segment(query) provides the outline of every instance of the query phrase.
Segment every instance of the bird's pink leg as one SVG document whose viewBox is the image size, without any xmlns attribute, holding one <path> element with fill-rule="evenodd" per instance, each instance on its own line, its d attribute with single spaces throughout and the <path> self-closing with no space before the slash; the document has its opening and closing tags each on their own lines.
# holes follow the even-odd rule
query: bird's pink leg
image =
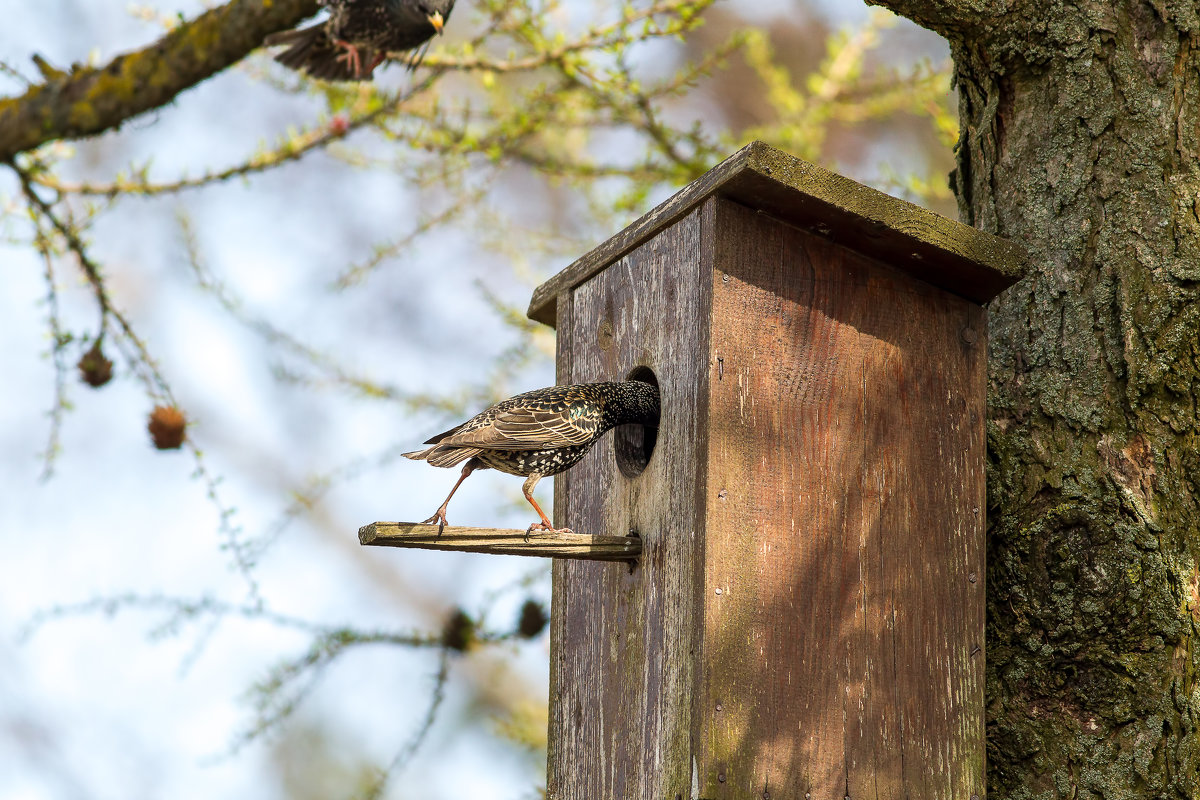
<svg viewBox="0 0 1200 800">
<path fill-rule="evenodd" d="M 568 528 L 558 529 L 554 528 L 552 523 L 533 497 L 532 492 L 541 476 L 536 474 L 529 477 L 523 485 L 523 494 L 528 501 L 539 514 L 541 521 L 533 524 L 528 528 L 527 533 L 535 531 L 544 531 L 558 533 L 571 533 L 572 531 Z"/>
<path fill-rule="evenodd" d="M 373 58 L 370 64 L 367 68 L 365 74 L 369 76 L 378 65 L 384 61 L 386 57 L 386 53 L 380 53 Z"/>
<path fill-rule="evenodd" d="M 352 70 L 353 74 L 357 77 L 363 76 L 361 58 L 357 47 L 349 42 L 334 38 L 333 43 L 338 47 L 342 48 L 346 51 L 336 58 L 336 62 L 343 63 Z"/>
<path fill-rule="evenodd" d="M 439 524 L 438 536 L 440 536 L 444 528 L 448 523 L 446 516 L 446 511 L 450 500 L 453 496 L 459 486 L 477 467 L 473 459 L 465 464 L 459 478 L 451 490 L 445 501 L 431 517 L 423 521 L 422 524 L 430 524 L 436 522 Z"/>
</svg>

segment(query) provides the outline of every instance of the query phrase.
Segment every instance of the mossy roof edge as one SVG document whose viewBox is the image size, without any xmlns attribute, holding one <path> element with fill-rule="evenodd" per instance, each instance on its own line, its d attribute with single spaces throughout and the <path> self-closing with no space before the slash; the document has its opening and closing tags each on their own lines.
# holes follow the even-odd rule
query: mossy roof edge
<svg viewBox="0 0 1200 800">
<path fill-rule="evenodd" d="M 535 289 L 528 311 L 529 318 L 555 326 L 558 293 L 576 287 L 713 196 L 721 196 L 885 262 L 932 285 L 983 305 L 1023 276 L 1027 261 L 1024 249 L 1014 243 L 941 216 L 922 207 L 891 196 L 793 156 L 758 140 L 749 144 Z"/>
</svg>

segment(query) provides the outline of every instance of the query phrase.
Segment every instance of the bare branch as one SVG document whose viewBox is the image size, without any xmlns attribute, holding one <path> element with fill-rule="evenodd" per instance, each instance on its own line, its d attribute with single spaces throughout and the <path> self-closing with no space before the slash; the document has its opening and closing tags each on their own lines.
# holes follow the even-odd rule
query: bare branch
<svg viewBox="0 0 1200 800">
<path fill-rule="evenodd" d="M 34 217 L 34 245 L 43 261 L 46 286 L 47 321 L 52 343 L 51 351 L 54 368 L 54 402 L 49 413 L 50 429 L 47 445 L 43 458 L 42 480 L 47 480 L 53 475 L 55 462 L 60 449 L 62 423 L 68 404 L 66 389 L 67 366 L 65 353 L 70 337 L 63 328 L 60 312 L 54 265 L 53 243 L 43 228 L 42 220 Z"/>
<path fill-rule="evenodd" d="M 120 55 L 102 67 L 76 66 L 59 78 L 32 86 L 21 96 L 0 100 L 0 161 L 10 161 L 15 155 L 57 139 L 85 137 L 118 127 L 130 118 L 171 102 L 178 94 L 237 62 L 258 47 L 266 34 L 292 27 L 318 10 L 317 0 L 232 0 L 167 33 L 162 39 L 139 51 Z"/>
<path fill-rule="evenodd" d="M 424 718 L 411 737 L 396 753 L 391 761 L 362 796 L 363 800 L 376 800 L 383 795 L 391 778 L 405 767 L 425 741 L 436 719 L 438 711 L 445 697 L 445 691 L 449 676 L 450 650 L 443 648 L 440 655 L 438 669 L 434 676 L 429 702 Z"/>
</svg>

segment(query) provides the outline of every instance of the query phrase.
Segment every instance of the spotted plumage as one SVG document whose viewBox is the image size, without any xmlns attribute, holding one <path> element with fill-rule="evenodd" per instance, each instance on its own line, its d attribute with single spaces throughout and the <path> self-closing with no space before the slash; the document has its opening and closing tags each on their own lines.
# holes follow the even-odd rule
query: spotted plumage
<svg viewBox="0 0 1200 800">
<path fill-rule="evenodd" d="M 375 67 L 391 53 L 408 53 L 424 45 L 436 34 L 440 34 L 454 4 L 454 0 L 321 0 L 331 13 L 325 21 L 302 29 L 277 33 L 267 37 L 264 42 L 267 46 L 288 45 L 276 58 L 280 63 L 319 79 L 347 81 L 370 80 Z M 410 68 L 415 67 L 424 55 L 424 47 L 407 58 Z"/>
<path fill-rule="evenodd" d="M 435 466 L 450 467 L 466 461 L 461 474 L 442 506 L 425 523 L 439 523 L 439 532 L 447 523 L 445 512 L 451 498 L 464 479 L 475 469 L 494 468 L 506 473 L 528 477 L 522 491 L 541 518 L 531 529 L 553 530 L 550 521 L 532 496 L 533 488 L 541 478 L 563 472 L 578 462 L 604 433 L 621 424 L 657 425 L 660 411 L 659 393 L 656 387 L 640 381 L 625 381 L 555 386 L 523 393 L 496 404 L 461 424 L 428 440 L 428 449 L 403 454 L 408 458 L 426 461 Z"/>
</svg>

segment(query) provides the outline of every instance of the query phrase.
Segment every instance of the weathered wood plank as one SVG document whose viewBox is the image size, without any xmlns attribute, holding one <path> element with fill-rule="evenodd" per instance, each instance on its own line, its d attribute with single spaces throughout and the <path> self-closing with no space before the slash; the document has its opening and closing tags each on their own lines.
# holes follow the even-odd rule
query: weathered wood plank
<svg viewBox="0 0 1200 800">
<path fill-rule="evenodd" d="M 556 329 L 556 370 L 559 377 L 559 382 L 563 382 L 561 376 L 571 374 L 570 366 L 573 340 L 569 326 L 565 325 Z M 569 502 L 570 500 L 567 488 L 566 474 L 554 477 L 553 492 L 554 506 L 551 513 L 557 527 L 568 527 L 565 522 L 568 517 Z M 572 307 L 572 291 L 563 291 L 557 302 L 558 314 L 565 319 L 569 319 Z"/>
<path fill-rule="evenodd" d="M 359 528 L 360 545 L 368 545 L 493 554 L 608 561 L 629 561 L 638 557 L 643 549 L 638 537 L 530 531 L 525 530 L 446 526 L 439 535 L 437 526 L 432 524 L 400 522 L 374 522 Z"/>
<path fill-rule="evenodd" d="M 886 262 L 923 281 L 979 303 L 985 303 L 1022 276 L 1026 257 L 1019 246 L 860 184 L 757 141 L 752 142 L 613 237 L 589 252 L 535 290 L 527 313 L 530 318 L 554 326 L 558 298 L 694 210 L 709 197 L 721 196 Z"/>
<path fill-rule="evenodd" d="M 782 797 L 965 798 L 984 795 L 983 641 L 983 508 L 985 314 L 979 306 L 924 284 L 888 266 L 724 200 L 718 202 L 713 283 L 713 333 L 705 499 L 703 660 L 699 670 L 698 795 L 705 798 Z"/>
<path fill-rule="evenodd" d="M 701 545 L 697 467 L 705 420 L 699 403 L 705 392 L 709 282 L 701 280 L 702 215 L 698 209 L 574 290 L 570 310 L 559 329 L 570 341 L 569 357 L 559 359 L 559 382 L 622 379 L 639 365 L 652 369 L 660 386 L 662 409 L 656 449 L 642 474 L 629 479 L 616 467 L 612 437 L 605 437 L 584 462 L 555 480 L 570 501 L 556 511 L 556 522 L 583 530 L 636 531 L 643 537 L 643 555 L 635 569 L 565 561 L 555 563 L 552 620 L 548 795 L 556 800 L 668 800 L 691 797 L 691 749 L 699 600 Z"/>
<path fill-rule="evenodd" d="M 551 645 L 549 679 L 549 694 L 547 756 L 548 774 L 557 765 L 566 764 L 571 750 L 564 737 L 554 735 L 555 727 L 572 724 L 561 716 L 561 706 L 554 698 L 560 697 L 565 689 L 575 692 L 570 683 L 572 677 L 561 662 L 565 657 L 564 650 L 555 643 L 568 641 L 568 616 L 564 602 L 565 595 L 554 589 L 565 585 L 565 561 L 555 561 L 552 566 L 552 582 L 551 611 L 549 624 Z M 573 310 L 572 293 L 565 289 L 556 304 L 559 323 L 556 329 L 556 363 L 557 381 L 562 382 L 572 374 L 572 327 L 569 323 Z M 552 516 L 556 526 L 568 527 L 567 520 L 571 518 L 568 475 L 584 466 L 579 464 L 573 469 L 554 477 L 554 505 Z"/>
</svg>

